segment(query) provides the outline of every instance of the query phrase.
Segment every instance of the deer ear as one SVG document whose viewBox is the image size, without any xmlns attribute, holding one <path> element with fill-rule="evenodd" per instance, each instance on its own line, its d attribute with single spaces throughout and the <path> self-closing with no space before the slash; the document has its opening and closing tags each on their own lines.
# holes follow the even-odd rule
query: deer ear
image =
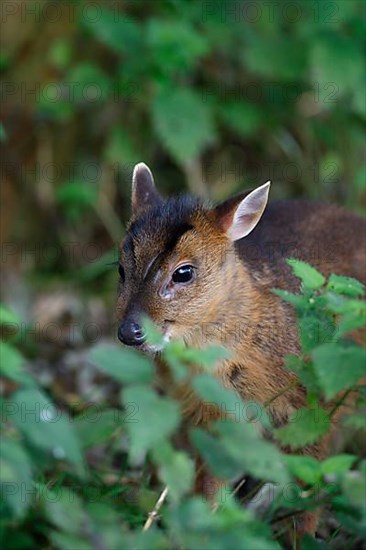
<svg viewBox="0 0 366 550">
<path fill-rule="evenodd" d="M 244 237 L 252 231 L 259 221 L 265 209 L 267 203 L 270 186 L 270 181 L 248 193 L 237 196 L 217 206 L 214 211 L 216 220 L 221 228 L 233 242 Z"/>
<path fill-rule="evenodd" d="M 156 189 L 152 173 L 146 164 L 141 162 L 136 165 L 133 172 L 132 185 L 132 197 L 131 195 L 132 211 L 134 215 L 150 206 L 160 203 L 162 199 Z"/>
</svg>

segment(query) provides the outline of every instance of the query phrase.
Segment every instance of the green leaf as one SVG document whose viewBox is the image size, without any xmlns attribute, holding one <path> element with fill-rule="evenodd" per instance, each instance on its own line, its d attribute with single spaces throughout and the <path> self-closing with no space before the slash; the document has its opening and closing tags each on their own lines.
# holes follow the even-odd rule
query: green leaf
<svg viewBox="0 0 366 550">
<path fill-rule="evenodd" d="M 200 365 L 205 368 L 214 367 L 217 362 L 230 357 L 230 352 L 223 347 L 219 346 L 212 345 L 202 349 L 185 347 L 181 349 L 180 358 L 186 362 Z"/>
<path fill-rule="evenodd" d="M 365 117 L 365 71 L 363 55 L 357 41 L 353 40 L 349 40 L 347 36 L 340 33 L 328 33 L 323 33 L 311 44 L 310 61 L 314 82 L 316 89 L 319 93 L 318 101 L 322 103 L 323 108 L 332 107 L 339 102 L 343 95 L 349 98 L 349 105 L 357 112 Z M 352 63 L 348 62 L 352 58 Z"/>
<path fill-rule="evenodd" d="M 0 122 L 0 143 L 6 143 L 7 139 L 7 134 L 4 127 L 3 123 Z"/>
<path fill-rule="evenodd" d="M 189 89 L 178 88 L 174 89 L 164 88 L 156 95 L 152 105 L 153 122 L 156 132 L 166 148 L 177 162 L 183 165 L 192 160 L 199 157 L 204 150 L 215 139 L 215 133 L 212 115 L 209 105 L 203 102 L 201 98 L 193 91 Z"/>
<path fill-rule="evenodd" d="M 332 318 L 321 316 L 317 316 L 313 314 L 308 314 L 301 317 L 298 321 L 300 332 L 300 340 L 303 353 L 306 354 L 321 344 L 332 341 L 335 331 L 335 324 Z"/>
<path fill-rule="evenodd" d="M 59 487 L 52 489 L 46 485 L 39 484 L 38 491 L 41 497 L 41 503 L 44 507 L 44 511 L 48 520 L 61 530 L 74 535 L 82 534 L 88 522 L 87 516 L 83 508 L 81 499 L 75 493 L 71 487 Z"/>
<path fill-rule="evenodd" d="M 95 550 L 95 545 L 91 542 L 80 536 L 76 536 L 70 533 L 50 530 L 49 535 L 54 547 L 61 550 Z"/>
<path fill-rule="evenodd" d="M 282 445 L 288 446 L 293 449 L 299 449 L 316 442 L 320 437 L 326 434 L 330 426 L 330 421 L 329 417 L 324 409 L 319 407 L 314 409 L 301 408 L 294 412 L 290 417 L 287 425 L 273 431 L 275 435 Z"/>
<path fill-rule="evenodd" d="M 139 159 L 139 156 L 136 151 L 130 136 L 126 129 L 120 126 L 115 126 L 109 133 L 104 153 L 105 158 L 111 163 L 115 163 L 123 169 L 124 163 L 131 166 L 132 163 L 137 163 Z"/>
<path fill-rule="evenodd" d="M 195 467 L 193 462 L 189 456 L 185 453 L 180 451 L 175 451 L 169 444 L 165 443 L 166 444 L 161 444 L 153 449 L 153 460 L 157 463 L 160 477 L 163 482 L 168 486 L 170 498 L 174 501 L 179 501 L 183 495 L 187 494 L 191 489 L 194 480 L 195 472 Z"/>
<path fill-rule="evenodd" d="M 227 494 L 225 500 L 221 501 L 221 508 L 214 514 L 209 504 L 198 497 L 186 499 L 180 503 L 168 512 L 169 523 L 180 548 L 196 549 L 201 548 L 209 550 L 239 549 L 262 550 L 279 550 L 278 544 L 270 539 L 271 535 L 270 531 L 264 523 L 256 522 L 248 511 L 239 507 Z"/>
<path fill-rule="evenodd" d="M 263 33 L 259 36 L 255 33 L 248 33 L 248 41 L 243 51 L 243 55 L 246 65 L 254 74 L 258 74 L 265 78 L 264 83 L 269 77 L 276 80 L 293 81 L 301 77 L 306 66 L 306 49 L 299 37 L 294 36 L 290 37 L 283 34 L 270 32 L 268 35 Z"/>
<path fill-rule="evenodd" d="M 104 6 L 103 9 L 96 13 L 95 17 L 88 13 L 88 17 L 81 18 L 81 23 L 100 41 L 118 53 L 134 53 L 141 43 L 142 31 L 138 24 L 124 13 L 118 12 L 110 10 Z"/>
<path fill-rule="evenodd" d="M 313 365 L 321 387 L 327 399 L 331 399 L 340 391 L 350 388 L 366 375 L 366 357 L 364 348 L 354 346 L 344 347 L 338 344 L 330 343 L 316 348 L 312 353 Z"/>
<path fill-rule="evenodd" d="M 247 102 L 243 101 L 226 102 L 219 108 L 219 115 L 225 124 L 239 135 L 245 137 L 252 135 L 256 131 L 263 120 L 263 113 L 259 106 L 256 105 L 252 102 Z"/>
<path fill-rule="evenodd" d="M 67 206 L 68 204 L 76 205 L 81 208 L 88 208 L 94 205 L 97 199 L 97 192 L 96 188 L 83 182 L 73 181 L 59 186 L 56 192 L 56 197 L 58 204 Z"/>
<path fill-rule="evenodd" d="M 272 292 L 278 296 L 283 300 L 289 303 L 295 307 L 300 310 L 305 310 L 308 306 L 308 301 L 306 297 L 305 296 L 292 293 L 286 290 L 278 289 L 272 289 Z"/>
<path fill-rule="evenodd" d="M 337 328 L 336 333 L 338 337 L 345 335 L 353 331 L 361 328 L 365 325 L 366 321 L 366 304 L 362 304 L 362 312 L 351 312 L 344 315 L 341 320 Z"/>
<path fill-rule="evenodd" d="M 20 324 L 20 320 L 19 316 L 5 306 L 0 304 L 0 325 L 7 324 L 18 325 Z"/>
<path fill-rule="evenodd" d="M 147 43 L 150 51 L 160 71 L 169 74 L 185 71 L 191 71 L 201 57 L 205 55 L 209 50 L 209 46 L 205 34 L 197 31 L 187 20 L 157 18 L 148 20 L 146 32 Z"/>
<path fill-rule="evenodd" d="M 201 430 L 193 430 L 191 435 L 193 444 L 197 447 L 204 459 L 212 469 L 216 475 L 229 478 L 241 474 L 249 474 L 260 479 L 284 483 L 288 481 L 288 475 L 284 460 L 279 450 L 272 444 L 260 438 L 253 423 L 222 420 L 213 424 L 214 436 L 206 433 Z"/>
<path fill-rule="evenodd" d="M 312 364 L 305 362 L 301 357 L 293 355 L 287 355 L 285 359 L 285 364 L 286 368 L 297 375 L 299 379 L 308 390 L 315 393 L 319 390 L 317 378 L 314 372 Z"/>
<path fill-rule="evenodd" d="M 362 412 L 358 412 L 351 414 L 347 415 L 343 420 L 343 425 L 347 427 L 351 427 L 353 429 L 358 430 L 362 430 L 366 431 L 366 417 L 363 410 Z"/>
<path fill-rule="evenodd" d="M 163 533 L 161 529 L 157 530 L 153 526 L 147 531 L 139 531 L 135 530 L 128 533 L 123 533 L 124 547 L 125 549 L 152 550 L 171 550 L 171 543 Z"/>
<path fill-rule="evenodd" d="M 154 375 L 154 367 L 150 359 L 135 350 L 121 347 L 111 344 L 101 344 L 94 347 L 90 352 L 89 356 L 91 361 L 107 374 L 119 382 L 125 384 L 131 384 L 135 383 L 146 384 L 152 382 Z"/>
<path fill-rule="evenodd" d="M 366 511 L 365 489 L 366 485 L 366 476 L 364 471 L 360 470 L 356 470 L 347 472 L 342 479 L 341 485 L 344 493 L 349 501 L 351 505 L 362 510 L 365 515 Z"/>
<path fill-rule="evenodd" d="M 24 375 L 23 367 L 24 359 L 17 349 L 7 343 L 0 340 L 0 355 L 1 359 L 0 364 L 0 373 L 4 376 L 16 382 L 22 382 Z"/>
<path fill-rule="evenodd" d="M 117 409 L 108 409 L 110 410 L 99 411 L 97 410 L 95 415 L 86 415 L 87 411 L 75 418 L 74 423 L 75 429 L 83 449 L 97 446 L 105 442 L 111 438 L 117 433 L 121 431 L 123 426 L 120 419 L 122 415 L 122 411 Z"/>
<path fill-rule="evenodd" d="M 332 312 L 340 316 L 340 320 L 337 327 L 336 336 L 337 338 L 352 331 L 353 330 L 361 328 L 366 324 L 366 302 L 363 300 L 350 299 L 333 292 L 328 292 L 325 297 L 326 297 L 327 308 Z"/>
<path fill-rule="evenodd" d="M 32 473 L 32 466 L 28 456 L 21 445 L 17 442 L 3 436 L 0 448 L 0 477 L 2 496 L 6 503 L 12 511 L 18 518 L 23 516 L 28 508 L 33 503 L 34 497 L 33 484 L 31 475 Z"/>
<path fill-rule="evenodd" d="M 163 354 L 164 358 L 169 366 L 170 366 L 177 380 L 181 380 L 187 376 L 190 372 L 189 365 L 201 366 L 205 369 L 210 370 L 221 360 L 230 357 L 230 353 L 226 349 L 221 346 L 215 346 L 213 345 L 203 349 L 188 347 L 180 340 L 170 342 L 164 347 Z"/>
<path fill-rule="evenodd" d="M 305 535 L 301 540 L 301 549 L 304 550 L 327 550 L 327 548 L 324 542 L 314 538 L 309 535 Z"/>
<path fill-rule="evenodd" d="M 37 389 L 25 389 L 16 392 L 12 397 L 11 407 L 6 406 L 10 404 L 5 403 L 7 418 L 17 426 L 28 443 L 40 449 L 50 452 L 55 459 L 68 460 L 76 466 L 77 470 L 80 475 L 84 475 L 84 465 L 80 445 L 74 429 L 66 412 L 56 408 L 46 395 Z"/>
<path fill-rule="evenodd" d="M 345 454 L 338 454 L 340 455 L 333 456 L 323 461 L 321 465 L 321 471 L 323 475 L 336 474 L 342 474 L 346 473 L 350 469 L 357 459 L 357 457 L 353 455 Z"/>
<path fill-rule="evenodd" d="M 362 296 L 365 291 L 364 285 L 354 278 L 342 276 L 331 274 L 328 281 L 327 289 L 338 294 L 347 296 L 354 297 Z"/>
<path fill-rule="evenodd" d="M 18 350 L 6 342 L 0 341 L 0 355 L 1 359 L 0 364 L 0 371 L 1 375 L 20 384 L 31 386 L 35 384 L 33 378 L 23 369 L 24 359 L 22 355 L 18 351 Z"/>
<path fill-rule="evenodd" d="M 220 382 L 220 381 L 211 375 L 196 375 L 192 382 L 192 387 L 208 407 L 214 406 L 218 408 L 222 414 L 227 414 L 234 417 L 238 421 L 240 421 L 242 409 L 244 408 L 244 403 L 238 393 L 233 390 L 225 388 Z"/>
<path fill-rule="evenodd" d="M 203 430 L 198 428 L 195 428 L 190 431 L 190 438 L 194 446 L 199 452 L 214 474 L 223 479 L 228 479 L 236 477 L 241 474 L 243 474 L 244 469 L 244 465 L 231 456 L 230 451 L 222 442 L 212 435 Z"/>
<path fill-rule="evenodd" d="M 173 433 L 178 426 L 180 419 L 180 413 L 178 404 L 169 398 L 159 396 L 152 390 L 143 386 L 132 386 L 122 391 L 122 399 L 125 406 L 130 406 L 132 403 L 137 409 L 136 417 L 125 422 L 125 426 L 130 438 L 130 456 L 132 460 L 136 459 L 140 454 L 151 449 Z"/>
<path fill-rule="evenodd" d="M 297 456 L 293 455 L 291 456 L 286 456 L 286 461 L 290 471 L 296 477 L 306 483 L 313 485 L 320 481 L 322 475 L 320 463 L 314 458 L 310 456 Z"/>
<path fill-rule="evenodd" d="M 164 340 L 163 335 L 161 331 L 146 315 L 142 321 L 144 332 L 145 330 L 147 340 L 150 344 L 158 346 L 164 348 Z"/>
<path fill-rule="evenodd" d="M 287 262 L 291 267 L 295 276 L 300 278 L 305 288 L 314 290 L 318 289 L 324 285 L 325 281 L 325 277 L 318 271 L 307 263 L 303 261 L 294 259 L 288 259 Z"/>
</svg>

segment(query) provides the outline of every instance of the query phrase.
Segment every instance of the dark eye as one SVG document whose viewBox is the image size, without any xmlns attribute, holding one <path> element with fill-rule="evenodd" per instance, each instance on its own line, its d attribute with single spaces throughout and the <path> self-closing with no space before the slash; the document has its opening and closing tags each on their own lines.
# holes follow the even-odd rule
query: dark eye
<svg viewBox="0 0 366 550">
<path fill-rule="evenodd" d="M 189 265 L 184 265 L 175 270 L 172 276 L 172 281 L 175 283 L 186 283 L 192 280 L 192 279 L 194 275 L 194 270 L 193 266 Z"/>
<path fill-rule="evenodd" d="M 120 263 L 118 269 L 119 275 L 120 277 L 122 282 L 124 282 L 125 278 L 125 274 L 123 266 Z"/>
</svg>

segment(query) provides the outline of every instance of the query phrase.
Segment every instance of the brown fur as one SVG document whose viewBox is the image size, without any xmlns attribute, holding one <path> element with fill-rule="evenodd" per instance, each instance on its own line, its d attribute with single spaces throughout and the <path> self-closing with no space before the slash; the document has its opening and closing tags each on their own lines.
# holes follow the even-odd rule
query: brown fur
<svg viewBox="0 0 366 550">
<path fill-rule="evenodd" d="M 130 315 L 147 314 L 163 331 L 170 331 L 171 338 L 182 338 L 187 344 L 199 347 L 215 344 L 224 345 L 231 353 L 231 358 L 217 365 L 216 373 L 224 385 L 237 391 L 243 399 L 266 404 L 297 378 L 284 368 L 285 355 L 299 353 L 298 335 L 293 309 L 272 293 L 271 289 L 278 288 L 297 291 L 300 283 L 284 260 L 289 257 L 295 257 L 309 262 L 326 275 L 333 273 L 352 276 L 365 282 L 365 220 L 336 206 L 306 201 L 281 201 L 268 206 L 260 222 L 248 236 L 232 244 L 227 237 L 219 221 L 226 220 L 234 199 L 214 209 L 190 198 L 179 197 L 162 201 L 154 196 L 149 207 L 132 219 L 121 247 L 121 260 L 126 276 L 118 298 L 118 314 L 120 321 Z M 270 403 L 269 411 L 276 426 L 283 425 L 291 412 L 306 404 L 306 394 L 303 387 L 295 385 Z M 161 299 L 159 291 L 177 265 L 183 261 L 197 267 L 197 275 L 193 283 L 175 289 L 172 300 Z M 187 386 L 181 386 L 180 397 L 186 418 L 197 424 L 207 422 L 207 413 Z M 328 442 L 323 441 L 303 451 L 321 459 L 326 455 Z M 302 530 L 313 533 L 316 525 L 316 515 L 306 514 L 303 519 Z M 168 377 L 167 370 L 160 364 L 161 378 Z"/>
</svg>

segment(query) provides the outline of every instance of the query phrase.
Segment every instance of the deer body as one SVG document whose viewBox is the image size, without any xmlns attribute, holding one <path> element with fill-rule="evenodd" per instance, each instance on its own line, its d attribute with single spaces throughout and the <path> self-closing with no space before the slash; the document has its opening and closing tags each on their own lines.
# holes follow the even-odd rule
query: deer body
<svg viewBox="0 0 366 550">
<path fill-rule="evenodd" d="M 123 342 L 149 352 L 155 351 L 145 344 L 140 326 L 141 314 L 147 314 L 163 332 L 166 340 L 181 338 L 189 345 L 204 347 L 210 344 L 221 344 L 229 350 L 231 356 L 216 366 L 216 374 L 225 386 L 234 388 L 244 400 L 270 404 L 268 409 L 276 426 L 284 424 L 291 412 L 306 404 L 305 389 L 297 384 L 275 399 L 276 395 L 297 380 L 284 366 L 286 354 L 295 354 L 299 352 L 298 333 L 293 310 L 271 291 L 275 288 L 297 291 L 299 283 L 284 260 L 290 256 L 309 262 L 327 276 L 332 272 L 364 280 L 366 263 L 364 254 L 366 229 L 365 220 L 338 207 L 307 201 L 281 201 L 266 207 L 269 184 L 229 200 L 213 208 L 195 199 L 183 197 L 163 200 L 156 191 L 150 171 L 144 164 L 135 167 L 132 195 L 132 219 L 121 247 L 121 290 L 118 301 L 118 313 L 121 321 L 119 336 Z M 195 423 L 206 422 L 207 418 L 189 389 L 182 388 L 183 413 Z M 304 450 L 319 458 L 325 456 L 326 446 L 325 442 Z M 312 531 L 315 524 L 312 520 L 307 528 Z"/>
</svg>

